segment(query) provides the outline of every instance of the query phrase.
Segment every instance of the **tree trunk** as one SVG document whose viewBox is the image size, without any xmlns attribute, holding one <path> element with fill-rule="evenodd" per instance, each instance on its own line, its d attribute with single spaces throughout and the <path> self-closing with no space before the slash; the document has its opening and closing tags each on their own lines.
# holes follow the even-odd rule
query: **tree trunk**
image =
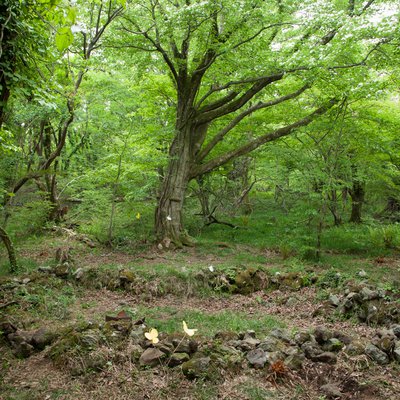
<svg viewBox="0 0 400 400">
<path fill-rule="evenodd" d="M 355 181 L 354 180 L 352 190 L 351 188 L 350 193 L 352 200 L 352 209 L 350 218 L 349 222 L 360 224 L 362 221 L 361 215 L 362 209 L 362 205 L 364 201 L 365 195 L 365 191 L 364 186 L 361 182 L 357 181 Z"/>
<path fill-rule="evenodd" d="M 155 215 L 155 220 L 156 236 L 159 243 L 165 248 L 170 248 L 171 244 L 177 247 L 181 247 L 184 245 L 193 245 L 192 241 L 183 227 L 183 207 L 184 199 L 188 184 L 191 165 L 191 128 L 188 126 L 178 132 L 170 149 L 169 162 L 164 177 L 160 192 L 160 195 Z"/>
<path fill-rule="evenodd" d="M 336 190 L 332 190 L 330 194 L 328 194 L 328 199 L 329 205 L 328 207 L 334 219 L 334 225 L 339 227 L 342 223 L 342 218 L 338 209 L 337 195 Z"/>
<path fill-rule="evenodd" d="M 2 240 L 7 250 L 9 259 L 10 267 L 10 272 L 16 272 L 17 268 L 18 268 L 16 258 L 14 247 L 12 242 L 9 236 L 5 230 L 0 226 L 0 237 Z"/>
</svg>

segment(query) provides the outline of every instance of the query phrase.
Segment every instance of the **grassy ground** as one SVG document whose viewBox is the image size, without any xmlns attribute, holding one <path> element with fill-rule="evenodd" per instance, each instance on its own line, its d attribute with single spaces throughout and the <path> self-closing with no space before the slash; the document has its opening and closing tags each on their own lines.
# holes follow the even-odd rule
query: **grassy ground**
<svg viewBox="0 0 400 400">
<path fill-rule="evenodd" d="M 320 316 L 313 317 L 312 313 L 331 292 L 323 285 L 305 287 L 295 291 L 276 290 L 260 291 L 246 295 L 233 294 L 198 285 L 198 274 L 211 268 L 227 276 L 238 268 L 259 268 L 271 273 L 300 272 L 308 278 L 319 274 L 327 283 L 341 273 L 341 280 L 363 280 L 364 270 L 370 282 L 386 289 L 399 290 L 400 272 L 400 259 L 397 251 L 399 231 L 397 226 L 364 225 L 360 226 L 347 225 L 338 228 L 326 227 L 322 236 L 322 246 L 319 259 L 315 258 L 316 227 L 299 222 L 275 209 L 273 218 L 258 210 L 249 217 L 233 217 L 229 220 L 239 226 L 237 230 L 217 224 L 200 230 L 198 221 L 189 220 L 188 224 L 197 241 L 196 246 L 162 254 L 151 245 L 149 236 L 150 214 L 143 213 L 142 227 L 137 224 L 129 227 L 142 239 L 135 241 L 122 230 L 117 232 L 123 243 L 112 250 L 99 244 L 92 248 L 74 236 L 49 231 L 28 237 L 18 233 L 15 225 L 10 226 L 19 255 L 20 269 L 16 277 L 20 279 L 30 275 L 40 267 L 53 265 L 57 248 L 69 248 L 74 267 L 93 267 L 100 271 L 132 270 L 140 278 L 144 289 L 134 293 L 82 286 L 49 275 L 1 294 L 0 302 L 15 300 L 16 304 L 1 310 L 1 314 L 14 320 L 19 327 L 27 330 L 47 326 L 57 330 L 85 321 L 103 322 L 105 315 L 124 310 L 137 319 L 145 317 L 148 325 L 164 333 L 179 332 L 183 319 L 198 330 L 197 337 L 200 342 L 207 343 L 217 332 L 255 330 L 261 337 L 275 327 L 287 327 L 291 332 L 321 325 L 340 330 L 352 336 L 368 338 L 373 336 L 376 328 L 362 325 L 351 319 Z M 110 365 L 97 373 L 89 372 L 81 376 L 72 376 L 66 369 L 56 367 L 43 351 L 25 360 L 16 359 L 3 341 L 1 345 L 0 400 L 42 399 L 167 399 L 171 398 L 190 399 L 324 399 L 318 389 L 323 379 L 343 382 L 354 375 L 367 388 L 352 397 L 346 394 L 346 399 L 398 399 L 398 365 L 380 367 L 364 359 L 353 361 L 341 358 L 336 366 L 306 365 L 303 372 L 287 375 L 278 382 L 266 371 L 258 371 L 244 367 L 240 373 L 228 374 L 220 381 L 188 381 L 177 369 L 166 372 L 161 368 L 141 369 L 126 360 Z M 0 248 L 0 273 L 4 279 L 9 279 L 5 252 Z M 80 233 L 96 232 L 92 225 L 89 231 L 84 225 L 79 228 Z"/>
</svg>

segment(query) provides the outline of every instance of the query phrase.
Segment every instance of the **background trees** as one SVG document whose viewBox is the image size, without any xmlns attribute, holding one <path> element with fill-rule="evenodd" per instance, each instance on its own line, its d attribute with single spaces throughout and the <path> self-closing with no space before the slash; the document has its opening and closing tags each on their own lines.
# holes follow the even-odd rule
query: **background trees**
<svg viewBox="0 0 400 400">
<path fill-rule="evenodd" d="M 344 96 L 358 88 L 369 75 L 367 68 L 376 51 L 392 40 L 395 29 L 389 23 L 394 18 L 394 9 L 373 7 L 373 2 L 362 5 L 352 1 L 348 4 L 331 2 L 323 5 L 315 2 L 292 2 L 290 7 L 282 2 L 171 2 L 155 0 L 144 0 L 131 5 L 120 21 L 119 30 L 121 34 L 115 46 L 130 48 L 148 54 L 146 61 L 169 74 L 175 93 L 175 131 L 169 149 L 169 160 L 164 177 L 156 213 L 156 231 L 158 237 L 167 248 L 171 242 L 178 246 L 191 243 L 183 227 L 182 213 L 184 198 L 189 181 L 212 171 L 235 158 L 249 153 L 265 143 L 276 140 L 291 133 L 298 128 L 309 124 L 320 115 L 325 113 Z M 244 137 L 223 152 L 218 151 L 222 141 L 228 142 L 228 137 L 237 126 L 254 113 L 263 111 L 264 125 L 250 136 Z M 285 117 L 277 118 L 279 112 L 269 111 L 276 106 Z M 297 99 L 299 107 L 288 105 L 293 99 Z"/>
<path fill-rule="evenodd" d="M 199 213 L 201 204 L 206 223 L 222 221 L 234 226 L 247 223 L 254 208 L 251 193 L 258 193 L 257 201 L 272 195 L 286 213 L 307 209 L 312 226 L 344 223 L 350 220 L 357 223 L 391 212 L 393 220 L 399 208 L 397 139 L 398 121 L 398 6 L 390 1 L 375 2 L 253 1 L 186 1 L 142 0 L 136 2 L 98 1 L 65 8 L 63 2 L 35 5 L 34 12 L 24 3 L 7 3 L 1 22 L 3 33 L 1 43 L 2 92 L 1 169 L 0 176 L 3 201 L 3 219 L 12 232 L 18 232 L 28 206 L 37 211 L 38 222 L 31 229 L 39 229 L 49 221 L 66 219 L 102 241 L 114 245 L 136 239 L 151 240 L 152 210 L 156 207 L 155 220 L 156 237 L 163 248 L 192 243 L 187 229 L 198 232 L 191 216 Z M 234 213 L 242 208 L 248 218 L 231 223 Z M 274 146 L 261 147 L 274 140 Z"/>
</svg>

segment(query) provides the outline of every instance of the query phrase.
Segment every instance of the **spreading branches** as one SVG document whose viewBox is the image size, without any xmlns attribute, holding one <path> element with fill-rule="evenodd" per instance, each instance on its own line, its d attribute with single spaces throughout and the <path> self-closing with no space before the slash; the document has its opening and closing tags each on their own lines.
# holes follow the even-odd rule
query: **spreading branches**
<svg viewBox="0 0 400 400">
<path fill-rule="evenodd" d="M 325 113 L 339 101 L 335 99 L 331 99 L 330 101 L 317 109 L 307 116 L 293 123 L 280 128 L 256 138 L 237 148 L 224 154 L 220 155 L 204 164 L 195 166 L 191 170 L 190 175 L 192 179 L 200 175 L 207 173 L 237 157 L 247 154 L 264 144 L 288 135 L 297 128 L 308 125 L 319 116 Z"/>
<path fill-rule="evenodd" d="M 289 94 L 267 102 L 260 102 L 250 107 L 238 115 L 226 126 L 216 134 L 213 138 L 201 151 L 196 158 L 198 162 L 203 160 L 218 143 L 223 140 L 226 135 L 246 117 L 250 115 L 254 112 L 258 110 L 270 107 L 284 102 L 297 97 L 301 95 L 304 91 L 310 87 L 310 84 L 307 83 L 300 88 L 296 91 Z"/>
</svg>

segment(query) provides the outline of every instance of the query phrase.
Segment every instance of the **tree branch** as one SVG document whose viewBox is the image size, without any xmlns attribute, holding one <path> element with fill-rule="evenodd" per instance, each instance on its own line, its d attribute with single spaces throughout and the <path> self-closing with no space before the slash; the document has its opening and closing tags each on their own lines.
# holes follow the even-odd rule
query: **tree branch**
<svg viewBox="0 0 400 400">
<path fill-rule="evenodd" d="M 226 153 L 211 160 L 205 164 L 193 167 L 190 173 L 190 178 L 192 179 L 200 175 L 207 173 L 237 157 L 244 155 L 256 149 L 262 145 L 288 135 L 294 130 L 300 127 L 308 125 L 320 115 L 325 113 L 339 101 L 336 99 L 331 99 L 328 103 L 322 106 L 307 116 L 291 124 L 275 130 L 252 140 L 238 148 Z"/>
<path fill-rule="evenodd" d="M 217 133 L 211 141 L 207 144 L 203 150 L 202 149 L 196 158 L 198 162 L 203 160 L 218 143 L 223 140 L 224 137 L 247 116 L 258 110 L 273 106 L 297 97 L 310 87 L 310 84 L 306 84 L 298 90 L 289 94 L 267 102 L 260 102 L 244 111 L 237 116 L 225 127 Z"/>
<path fill-rule="evenodd" d="M 284 77 L 284 73 L 278 73 L 278 74 L 267 76 L 268 77 L 259 78 L 257 82 L 241 96 L 237 100 L 229 102 L 213 110 L 209 111 L 200 111 L 196 118 L 196 123 L 200 124 L 204 123 L 208 123 L 216 119 L 233 112 L 239 109 L 258 93 L 268 85 L 276 81 L 280 80 Z"/>
</svg>

